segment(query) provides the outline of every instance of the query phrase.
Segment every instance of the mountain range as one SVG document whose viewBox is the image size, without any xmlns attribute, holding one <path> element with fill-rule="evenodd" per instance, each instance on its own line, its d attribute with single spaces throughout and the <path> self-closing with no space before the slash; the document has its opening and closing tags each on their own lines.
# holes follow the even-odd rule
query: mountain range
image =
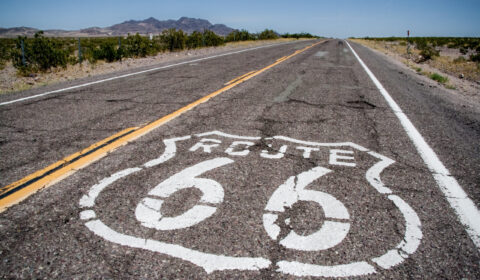
<svg viewBox="0 0 480 280">
<path fill-rule="evenodd" d="M 128 33 L 133 34 L 137 33 L 142 34 L 160 34 L 163 30 L 173 28 L 180 29 L 188 33 L 192 33 L 194 31 L 202 31 L 205 29 L 210 30 L 219 35 L 225 36 L 235 29 L 233 29 L 223 24 L 211 24 L 208 20 L 183 17 L 177 20 L 158 20 L 152 17 L 144 20 L 130 20 L 104 28 L 98 27 L 94 27 L 78 30 L 44 30 L 44 36 L 61 37 L 93 37 L 116 36 L 126 36 Z M 0 37 L 33 36 L 39 29 L 28 27 L 15 27 L 11 28 L 0 28 Z"/>
</svg>

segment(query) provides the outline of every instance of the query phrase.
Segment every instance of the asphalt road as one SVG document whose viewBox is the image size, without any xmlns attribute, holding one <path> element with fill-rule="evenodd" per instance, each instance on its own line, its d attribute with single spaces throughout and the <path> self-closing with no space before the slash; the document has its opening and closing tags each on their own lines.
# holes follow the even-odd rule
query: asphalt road
<svg viewBox="0 0 480 280">
<path fill-rule="evenodd" d="M 480 279 L 479 235 L 473 228 L 468 229 L 441 187 L 441 178 L 455 179 L 469 197 L 459 202 L 471 201 L 475 211 L 468 213 L 476 224 L 480 197 L 480 107 L 452 94 L 357 44 L 350 44 L 452 175 L 435 173 L 399 119 L 399 110 L 393 110 L 344 40 L 297 42 L 185 63 L 0 106 L 0 186 L 6 186 L 127 128 L 143 132 L 96 161 L 58 176 L 52 184 L 0 213 L 0 278 L 89 279 L 284 279 L 330 277 L 385 279 L 421 278 Z M 72 85 L 65 84 L 1 97 L 0 103 Z M 230 85 L 226 90 L 192 108 L 185 106 Z M 155 121 L 174 112 L 180 113 L 148 130 Z M 257 70 L 237 81 L 232 79 Z M 93 78 L 76 83 L 93 82 Z"/>
</svg>

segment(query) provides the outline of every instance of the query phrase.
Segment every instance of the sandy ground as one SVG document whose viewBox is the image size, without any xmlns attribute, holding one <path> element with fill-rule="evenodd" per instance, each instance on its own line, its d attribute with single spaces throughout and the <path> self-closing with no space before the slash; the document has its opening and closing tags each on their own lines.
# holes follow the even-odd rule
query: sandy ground
<svg viewBox="0 0 480 280">
<path fill-rule="evenodd" d="M 406 47 L 394 43 L 376 42 L 358 39 L 354 39 L 353 41 L 368 47 L 381 54 L 390 58 L 392 62 L 401 65 L 423 77 L 426 82 L 436 82 L 430 79 L 429 75 L 433 73 L 437 73 L 449 79 L 445 84 L 438 83 L 439 86 L 443 86 L 447 90 L 453 94 L 459 94 L 480 105 L 480 71 L 475 63 L 470 62 L 461 64 L 453 63 L 453 60 L 463 55 L 456 49 L 450 49 L 446 47 L 439 48 L 440 52 L 440 57 L 434 59 L 427 62 L 418 63 L 418 55 L 419 51 L 412 49 L 412 55 L 406 55 Z M 459 78 L 462 73 L 465 78 Z"/>
<path fill-rule="evenodd" d="M 45 73 L 40 73 L 34 74 L 29 77 L 23 77 L 18 75 L 16 70 L 10 62 L 0 72 L 0 94 L 15 92 L 71 80 L 115 72 L 116 71 L 131 69 L 152 65 L 190 56 L 197 56 L 206 55 L 218 52 L 251 47 L 275 43 L 291 41 L 296 39 L 280 39 L 276 40 L 250 41 L 229 43 L 224 46 L 187 50 L 176 52 L 167 52 L 156 54 L 158 55 L 142 58 L 129 58 L 125 59 L 120 62 L 107 63 L 102 61 L 92 64 L 85 60 L 82 64 L 70 65 L 65 69 L 61 68 L 57 68 Z"/>
</svg>

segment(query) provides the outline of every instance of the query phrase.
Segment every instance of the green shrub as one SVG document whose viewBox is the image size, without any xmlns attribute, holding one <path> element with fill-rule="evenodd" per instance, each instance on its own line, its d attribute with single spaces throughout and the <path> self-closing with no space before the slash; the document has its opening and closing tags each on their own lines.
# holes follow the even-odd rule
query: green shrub
<svg viewBox="0 0 480 280">
<path fill-rule="evenodd" d="M 417 43 L 417 47 L 420 51 L 420 55 L 422 56 L 422 61 L 426 61 L 433 58 L 434 57 L 439 56 L 439 51 L 437 50 L 426 42 L 426 40 L 422 40 Z"/>
<path fill-rule="evenodd" d="M 447 82 L 448 80 L 448 78 L 441 75 L 437 73 L 434 73 L 430 75 L 430 77 L 431 79 L 443 84 Z"/>
<path fill-rule="evenodd" d="M 263 40 L 273 39 L 277 39 L 278 37 L 277 33 L 275 31 L 267 29 L 263 30 L 258 36 L 258 39 Z"/>
<path fill-rule="evenodd" d="M 177 31 L 175 28 L 171 28 L 173 29 L 164 30 L 160 36 L 161 37 L 161 41 L 165 44 L 167 49 L 171 51 L 177 50 L 181 50 L 185 49 L 188 37 L 187 34 L 180 30 Z"/>
<path fill-rule="evenodd" d="M 137 34 L 133 35 L 133 36 L 129 34 L 125 40 L 125 55 L 128 57 L 145 57 L 148 53 L 148 39 L 136 33 Z"/>
<path fill-rule="evenodd" d="M 309 33 L 301 32 L 303 33 L 297 33 L 289 34 L 291 33 L 286 33 L 280 36 L 283 38 L 297 38 L 295 39 L 304 38 L 320 38 L 317 36 L 315 36 Z"/>
<path fill-rule="evenodd" d="M 202 33 L 198 32 L 199 31 L 194 31 L 193 33 L 189 35 L 187 40 L 186 44 L 189 49 L 199 48 L 203 46 L 203 37 Z"/>
<path fill-rule="evenodd" d="M 217 35 L 217 34 L 210 30 L 204 30 L 203 35 L 205 46 L 219 46 L 224 44 L 224 42 L 223 38 Z"/>
<path fill-rule="evenodd" d="M 10 60 L 11 56 L 12 49 L 15 47 L 15 41 L 12 39 L 0 39 L 0 70 L 4 68 L 8 60 Z"/>
<path fill-rule="evenodd" d="M 93 51 L 93 59 L 96 60 L 104 60 L 108 62 L 112 62 L 116 60 L 120 59 L 119 55 L 117 54 L 116 45 L 114 42 L 104 41 L 106 42 L 102 42 L 99 48 L 95 48 Z"/>
<path fill-rule="evenodd" d="M 60 41 L 50 38 L 43 37 L 43 32 L 39 31 L 35 35 L 33 40 L 26 41 L 26 37 L 18 37 L 16 44 L 16 48 L 12 55 L 13 65 L 23 74 L 27 74 L 30 72 L 36 72 L 40 71 L 44 72 L 54 67 L 66 67 L 69 60 L 69 54 L 68 50 L 64 49 Z M 22 40 L 24 43 L 24 48 L 26 65 L 24 65 L 22 60 L 21 45 Z"/>
<path fill-rule="evenodd" d="M 470 55 L 470 60 L 474 62 L 480 62 L 480 53 L 476 53 L 478 54 Z"/>
<path fill-rule="evenodd" d="M 238 41 L 242 41 L 255 40 L 256 38 L 256 36 L 255 35 L 250 33 L 246 30 L 242 29 L 243 30 L 235 30 L 226 36 L 225 41 L 226 42 Z"/>
</svg>

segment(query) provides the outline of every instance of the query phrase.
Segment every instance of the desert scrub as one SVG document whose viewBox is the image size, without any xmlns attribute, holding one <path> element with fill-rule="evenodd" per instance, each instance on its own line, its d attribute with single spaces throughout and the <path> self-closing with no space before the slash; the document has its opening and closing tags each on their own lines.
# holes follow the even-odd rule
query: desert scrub
<svg viewBox="0 0 480 280">
<path fill-rule="evenodd" d="M 437 73 L 434 73 L 429 76 L 431 79 L 443 84 L 445 84 L 448 80 L 448 78 L 441 75 Z"/>
<path fill-rule="evenodd" d="M 69 60 L 69 51 L 63 47 L 62 42 L 49 38 L 43 37 L 43 31 L 41 31 L 36 33 L 33 39 L 27 42 L 26 37 L 19 37 L 16 41 L 16 47 L 12 54 L 13 65 L 18 69 L 20 74 L 27 75 L 33 72 L 45 72 L 52 68 L 60 66 L 64 68 L 66 67 Z M 21 47 L 22 43 L 24 45 L 25 61 L 23 61 Z"/>
</svg>

